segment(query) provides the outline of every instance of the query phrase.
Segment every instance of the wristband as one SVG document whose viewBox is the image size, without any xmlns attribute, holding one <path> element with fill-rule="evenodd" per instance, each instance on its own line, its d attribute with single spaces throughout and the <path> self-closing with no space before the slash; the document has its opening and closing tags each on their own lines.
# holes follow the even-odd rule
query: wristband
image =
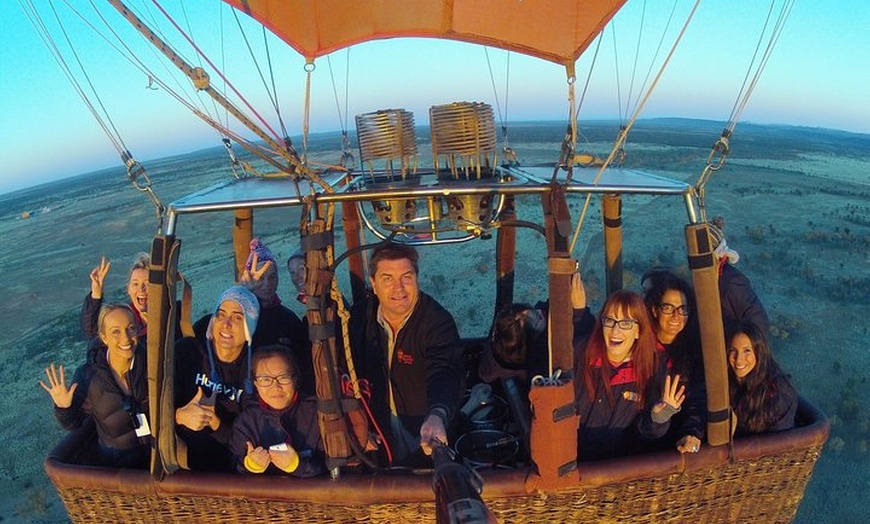
<svg viewBox="0 0 870 524">
<path fill-rule="evenodd" d="M 265 466 L 261 466 L 254 462 L 250 456 L 246 455 L 244 462 L 244 466 L 249 472 L 257 474 L 262 473 L 268 468 L 268 464 Z"/>
<path fill-rule="evenodd" d="M 300 463 L 300 460 L 298 452 L 294 453 L 294 457 L 291 461 L 287 468 L 281 470 L 287 473 L 293 473 L 298 467 Z"/>
</svg>

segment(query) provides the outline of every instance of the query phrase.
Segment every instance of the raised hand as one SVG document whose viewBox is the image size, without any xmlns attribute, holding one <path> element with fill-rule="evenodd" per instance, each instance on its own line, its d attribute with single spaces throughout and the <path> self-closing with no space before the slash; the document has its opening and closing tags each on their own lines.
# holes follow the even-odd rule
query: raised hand
<svg viewBox="0 0 870 524">
<path fill-rule="evenodd" d="M 105 278 L 112 264 L 103 256 L 98 266 L 94 267 L 90 273 L 91 289 L 91 296 L 95 299 L 101 299 L 103 294 Z"/>
<path fill-rule="evenodd" d="M 79 384 L 74 383 L 68 388 L 66 384 L 64 367 L 61 364 L 57 370 L 53 362 L 45 371 L 48 382 L 48 385 L 40 379 L 41 386 L 51 397 L 55 405 L 60 408 L 68 408 L 72 405 L 73 395 Z"/>
<path fill-rule="evenodd" d="M 176 424 L 187 427 L 195 431 L 199 431 L 216 423 L 212 420 L 216 418 L 214 405 L 208 405 L 203 399 L 203 393 L 202 388 L 198 388 L 196 395 L 191 400 L 188 404 L 176 410 Z"/>
<path fill-rule="evenodd" d="M 665 383 L 662 397 L 662 401 L 671 407 L 675 410 L 679 410 L 685 398 L 685 386 L 680 386 L 680 375 L 676 375 L 673 379 L 668 375 L 665 379 Z"/>
<path fill-rule="evenodd" d="M 246 282 L 259 281 L 270 266 L 272 262 L 268 259 L 262 266 L 258 268 L 258 256 L 255 251 L 252 256 L 251 264 L 251 268 L 244 271 L 241 278 L 241 282 Z"/>
<path fill-rule="evenodd" d="M 573 309 L 584 309 L 587 305 L 587 300 L 585 287 L 578 271 L 571 277 L 571 300 Z"/>
<path fill-rule="evenodd" d="M 247 459 L 260 468 L 260 471 L 264 471 L 267 468 L 271 461 L 270 452 L 262 447 L 258 446 L 255 448 L 250 441 L 246 441 L 247 451 Z"/>
</svg>

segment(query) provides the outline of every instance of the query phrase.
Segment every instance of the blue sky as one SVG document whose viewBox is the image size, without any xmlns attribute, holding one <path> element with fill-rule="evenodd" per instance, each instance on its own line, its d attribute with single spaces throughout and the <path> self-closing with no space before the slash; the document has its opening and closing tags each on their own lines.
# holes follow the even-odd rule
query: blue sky
<svg viewBox="0 0 870 524">
<path fill-rule="evenodd" d="M 116 151 L 33 29 L 17 0 L 0 1 L 0 23 L 6 43 L 0 47 L 0 84 L 3 94 L 0 104 L 0 160 L 0 193 L 121 164 Z M 870 8 L 861 0 L 841 0 L 833 4 L 798 0 L 741 121 L 823 127 L 870 134 L 870 67 Z M 312 80 L 311 133 L 341 129 L 331 77 L 335 77 L 340 107 L 347 101 L 350 128 L 355 114 L 399 106 L 414 112 L 418 123 L 424 123 L 429 106 L 461 100 L 495 103 L 486 54 L 481 46 L 419 39 L 368 43 L 331 56 L 332 76 L 326 58 L 319 59 Z M 754 0 L 704 0 L 657 90 L 640 117 L 675 116 L 727 120 L 737 97 L 768 8 L 768 3 Z M 62 14 L 66 29 L 123 142 L 146 167 L 148 160 L 221 144 L 218 135 L 162 90 L 147 90 L 148 76 L 135 68 L 73 15 Z M 567 90 L 563 67 L 514 54 L 510 55 L 509 95 L 505 106 L 506 52 L 488 50 L 502 114 L 509 121 L 567 119 Z M 617 91 L 611 33 L 604 41 L 580 118 L 618 118 L 634 105 L 626 103 L 643 1 L 630 0 L 615 22 L 620 70 Z M 270 106 L 248 57 L 235 48 L 221 61 L 219 8 L 201 1 L 184 3 L 197 41 L 211 50 L 210 59 L 227 65 L 227 73 L 261 110 Z M 305 81 L 302 58 L 273 42 L 270 48 L 285 122 L 291 135 L 301 133 Z M 645 75 L 671 2 L 647 0 L 646 21 L 633 97 Z M 121 26 L 138 55 L 156 65 L 155 55 L 137 34 Z M 578 87 L 590 70 L 591 52 L 578 61 Z M 162 77 L 179 78 L 163 65 L 152 67 Z M 686 15 L 692 1 L 677 0 L 677 13 Z M 48 18 L 47 0 L 29 0 Z M 224 9 L 225 35 L 236 31 Z M 176 1 L 164 2 L 175 13 L 184 24 Z M 59 13 L 68 11 L 62 0 L 54 0 Z M 262 34 L 250 33 L 255 46 L 262 43 Z M 72 2 L 86 12 L 90 2 Z M 142 0 L 130 0 L 135 10 L 142 6 Z M 617 103 L 616 92 L 622 93 L 622 107 Z M 274 123 L 273 112 L 263 114 Z M 667 46 L 676 33 L 671 29 Z M 193 23 L 205 21 L 205 29 Z"/>
</svg>

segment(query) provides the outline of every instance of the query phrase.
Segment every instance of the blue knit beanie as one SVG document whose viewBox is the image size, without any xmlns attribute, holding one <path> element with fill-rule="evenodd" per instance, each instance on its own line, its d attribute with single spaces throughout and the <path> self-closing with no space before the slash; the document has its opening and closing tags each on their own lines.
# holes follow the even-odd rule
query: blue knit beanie
<svg viewBox="0 0 870 524">
<path fill-rule="evenodd" d="M 230 300 L 240 305 L 245 315 L 245 338 L 250 346 L 253 334 L 256 330 L 260 313 L 260 308 L 259 303 L 255 295 L 245 287 L 236 285 L 229 288 L 220 295 L 215 306 L 212 319 L 216 315 L 221 305 L 225 301 Z M 211 322 L 208 331 L 209 339 L 211 336 Z"/>
</svg>

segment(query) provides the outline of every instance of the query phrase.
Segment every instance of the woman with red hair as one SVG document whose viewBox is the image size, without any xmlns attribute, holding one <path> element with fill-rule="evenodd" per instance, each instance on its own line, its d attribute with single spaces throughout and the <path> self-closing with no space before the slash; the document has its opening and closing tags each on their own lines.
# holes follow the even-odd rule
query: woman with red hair
<svg viewBox="0 0 870 524">
<path fill-rule="evenodd" d="M 651 319 L 641 296 L 625 290 L 613 293 L 606 301 L 589 337 L 575 353 L 575 398 L 580 420 L 578 432 L 578 459 L 583 460 L 595 460 L 636 453 L 648 448 L 644 441 L 662 438 L 668 431 L 671 417 L 679 411 L 684 398 L 684 387 L 679 385 L 679 376 L 671 377 L 667 374 L 666 361 L 656 350 L 656 341 Z"/>
</svg>

